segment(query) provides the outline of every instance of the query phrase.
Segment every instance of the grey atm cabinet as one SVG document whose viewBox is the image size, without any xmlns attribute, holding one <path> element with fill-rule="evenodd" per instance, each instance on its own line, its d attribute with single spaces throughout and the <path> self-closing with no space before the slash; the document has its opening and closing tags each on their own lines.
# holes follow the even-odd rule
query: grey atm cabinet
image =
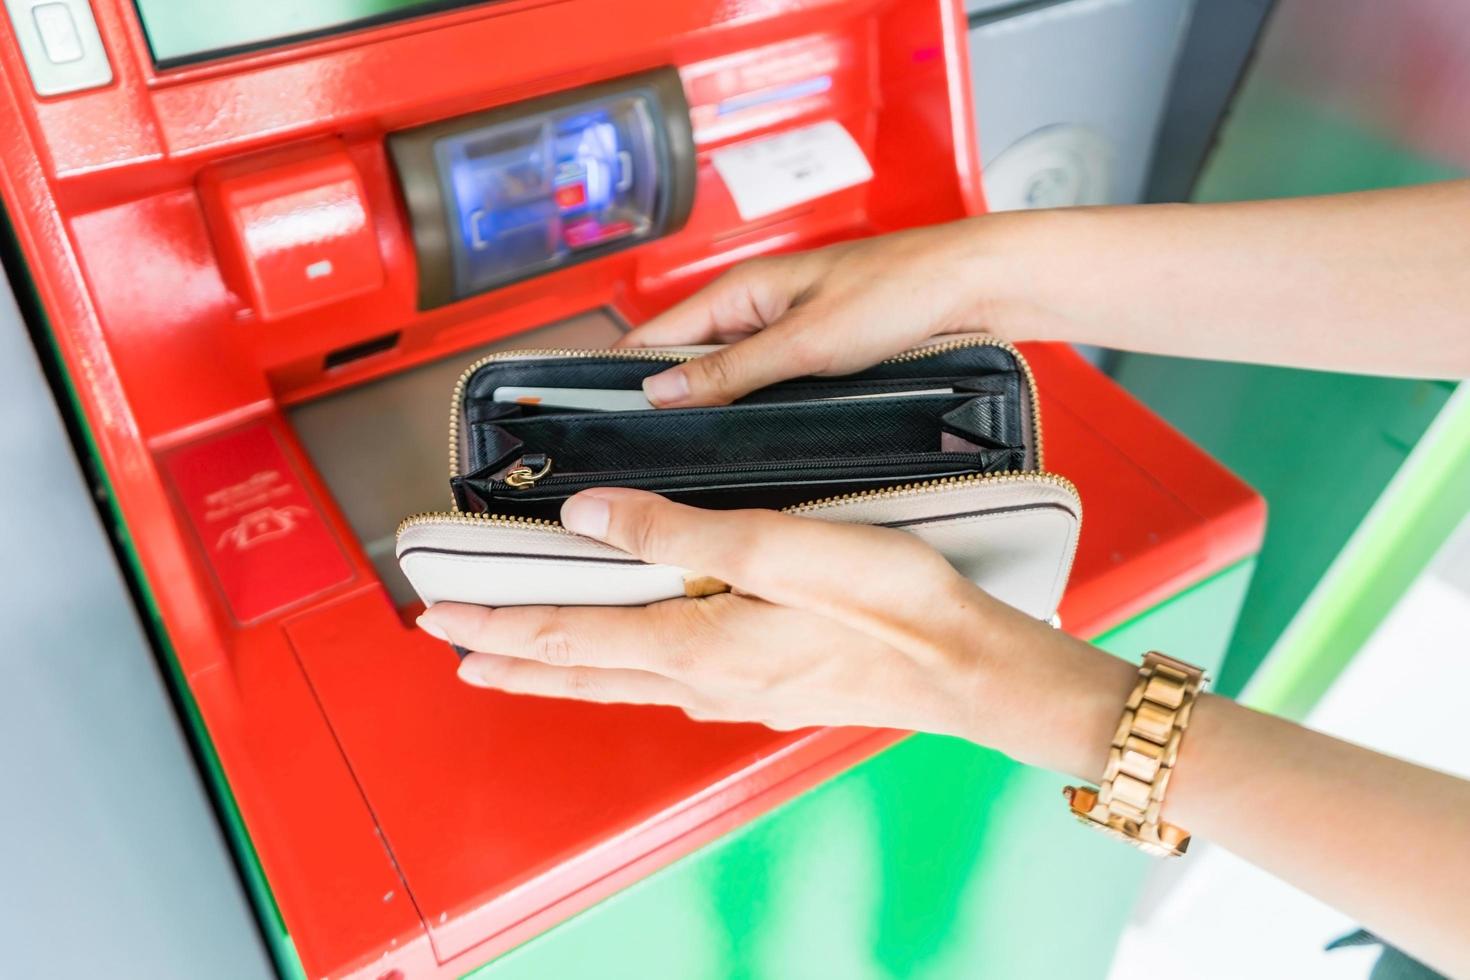
<svg viewBox="0 0 1470 980">
<path fill-rule="evenodd" d="M 991 210 L 1134 202 L 1144 198 L 1156 138 L 1193 7 L 1191 0 L 1067 0 L 1019 3 L 1002 0 L 967 0 L 972 82 L 986 193 Z"/>
<path fill-rule="evenodd" d="M 0 946 L 4 951 L 0 974 L 15 978 L 93 977 L 183 980 L 211 977 L 250 980 L 274 975 L 261 935 L 112 548 L 6 279 L 0 275 L 0 520 L 8 550 L 0 575 L 0 779 Z"/>
</svg>

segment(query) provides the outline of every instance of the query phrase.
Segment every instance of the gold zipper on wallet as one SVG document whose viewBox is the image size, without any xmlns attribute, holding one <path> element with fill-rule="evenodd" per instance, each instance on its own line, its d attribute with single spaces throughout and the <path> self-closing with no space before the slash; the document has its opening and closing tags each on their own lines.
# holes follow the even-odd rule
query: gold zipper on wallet
<svg viewBox="0 0 1470 980">
<path fill-rule="evenodd" d="M 881 363 L 903 363 L 970 347 L 997 346 L 1011 354 L 1019 365 L 1028 388 L 1036 470 L 944 477 L 884 488 L 859 491 L 816 499 L 782 508 L 782 513 L 801 514 L 859 499 L 890 499 L 984 483 L 1041 482 L 1058 487 L 1078 498 L 1076 487 L 1064 477 L 1044 471 L 1043 436 L 1039 405 L 1039 391 L 1029 364 L 1015 347 L 1001 338 L 982 336 L 944 341 L 901 353 Z M 487 364 L 502 360 L 524 359 L 609 357 L 681 363 L 701 355 L 642 349 L 578 349 L 568 348 L 496 352 L 480 358 L 467 367 L 456 382 L 451 399 L 449 451 L 451 480 L 459 476 L 460 452 L 459 448 L 460 418 L 467 385 L 472 375 Z M 509 515 L 466 513 L 456 507 L 451 512 L 426 512 L 405 517 L 395 532 L 400 535 L 409 527 L 438 522 L 518 527 L 568 533 L 558 521 Z M 527 472 L 516 477 L 527 481 L 510 485 L 528 487 L 549 471 L 550 459 L 539 474 L 529 467 L 516 467 L 507 473 L 507 481 L 522 468 Z"/>
<path fill-rule="evenodd" d="M 1066 478 L 1056 474 L 1030 471 L 1011 471 L 1003 473 L 943 477 L 883 488 L 853 492 L 815 499 L 781 508 L 781 512 L 796 515 L 806 515 L 821 509 L 863 499 L 888 499 L 908 497 L 973 485 L 1015 483 L 1043 483 L 1063 490 L 1074 497 L 1079 497 L 1076 487 Z M 560 533 L 570 533 L 558 521 L 540 518 L 456 511 L 450 512 L 425 512 L 406 517 L 398 527 L 395 535 L 400 535 L 410 527 L 434 523 L 532 528 Z M 1078 517 L 1080 529 L 1081 513 Z"/>
<path fill-rule="evenodd" d="M 545 454 L 538 454 L 523 457 L 505 473 L 504 482 L 511 487 L 518 489 L 529 489 L 539 480 L 551 472 L 553 463 L 552 457 Z"/>
</svg>

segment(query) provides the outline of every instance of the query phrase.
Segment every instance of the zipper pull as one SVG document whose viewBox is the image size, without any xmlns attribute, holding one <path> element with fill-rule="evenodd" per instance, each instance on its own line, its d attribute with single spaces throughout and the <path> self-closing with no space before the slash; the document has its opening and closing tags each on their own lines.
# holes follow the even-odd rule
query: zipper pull
<svg viewBox="0 0 1470 980">
<path fill-rule="evenodd" d="M 518 489 L 528 489 L 552 470 L 552 458 L 543 453 L 523 455 L 505 474 L 504 481 L 508 486 Z"/>
</svg>

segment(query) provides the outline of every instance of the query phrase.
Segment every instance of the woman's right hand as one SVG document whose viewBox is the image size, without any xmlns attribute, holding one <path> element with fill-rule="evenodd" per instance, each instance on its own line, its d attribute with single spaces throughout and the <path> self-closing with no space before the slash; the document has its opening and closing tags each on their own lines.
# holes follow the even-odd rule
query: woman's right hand
<svg viewBox="0 0 1470 980">
<path fill-rule="evenodd" d="M 625 336 L 619 346 L 636 347 L 722 343 L 731 345 L 645 380 L 648 399 L 661 408 L 724 404 L 761 387 L 803 375 L 839 375 L 858 371 L 938 334 L 997 329 L 993 295 L 986 296 L 984 281 L 1003 282 L 1002 276 L 987 276 L 987 252 L 1003 257 L 991 234 L 971 220 L 913 230 L 794 254 L 752 260 L 734 268 L 708 286 Z M 994 224 L 1000 218 L 977 219 Z"/>
<path fill-rule="evenodd" d="M 726 343 L 730 346 L 647 379 L 644 390 L 658 406 L 720 405 L 772 383 L 808 374 L 842 374 L 860 370 L 939 334 L 981 330 L 1005 337 L 1084 343 L 1146 353 L 1417 377 L 1462 379 L 1470 375 L 1469 277 L 1463 273 L 1470 255 L 1470 180 L 1344 195 L 1224 204 L 1085 208 L 991 214 L 816 250 L 747 262 L 623 338 L 624 347 Z"/>
</svg>

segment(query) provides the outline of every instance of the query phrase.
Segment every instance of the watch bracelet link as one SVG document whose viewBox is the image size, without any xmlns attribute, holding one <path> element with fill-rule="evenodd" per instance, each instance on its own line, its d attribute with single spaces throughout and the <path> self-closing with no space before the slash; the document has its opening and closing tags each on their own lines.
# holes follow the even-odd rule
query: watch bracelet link
<svg viewBox="0 0 1470 980">
<path fill-rule="evenodd" d="M 1063 790 L 1074 815 L 1084 823 L 1134 845 L 1154 856 L 1183 856 L 1191 839 L 1188 831 L 1160 820 L 1161 809 L 1183 736 L 1205 678 L 1203 670 L 1158 652 L 1147 653 L 1111 743 L 1109 758 L 1099 789 L 1068 786 Z"/>
</svg>

